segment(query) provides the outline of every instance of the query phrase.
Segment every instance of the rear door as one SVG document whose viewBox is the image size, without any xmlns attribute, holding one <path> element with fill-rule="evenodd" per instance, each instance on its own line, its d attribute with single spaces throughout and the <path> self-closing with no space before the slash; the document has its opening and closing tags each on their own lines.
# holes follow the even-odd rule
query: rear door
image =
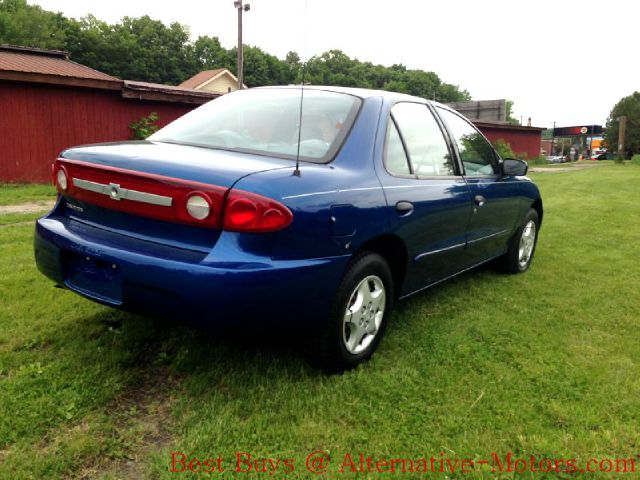
<svg viewBox="0 0 640 480">
<path fill-rule="evenodd" d="M 443 132 L 442 127 L 427 105 L 418 103 L 401 102 L 394 105 L 387 120 L 385 146 L 383 156 L 383 168 L 378 174 L 387 199 L 387 210 L 391 231 L 405 240 L 408 251 L 408 262 L 406 278 L 402 294 L 408 294 L 458 271 L 464 261 L 465 243 L 465 231 L 472 210 L 470 193 Z"/>
<path fill-rule="evenodd" d="M 467 120 L 457 113 L 437 106 L 437 113 L 444 121 L 464 169 L 464 177 L 469 187 L 473 204 L 473 208 L 467 231 L 467 256 L 469 264 L 474 264 L 498 255 L 506 250 L 507 242 L 514 230 L 519 210 L 520 197 L 518 193 L 518 182 L 511 177 L 502 176 L 498 157 L 493 148 L 483 135 Z"/>
</svg>

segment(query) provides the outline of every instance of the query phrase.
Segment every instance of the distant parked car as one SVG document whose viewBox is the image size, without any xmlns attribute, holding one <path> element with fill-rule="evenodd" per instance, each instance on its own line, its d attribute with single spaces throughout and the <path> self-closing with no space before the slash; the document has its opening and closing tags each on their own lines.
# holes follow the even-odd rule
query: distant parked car
<svg viewBox="0 0 640 480">
<path fill-rule="evenodd" d="M 35 256 L 39 270 L 59 285 L 102 304 L 147 313 L 159 313 L 202 327 L 229 325 L 241 332 L 254 326 L 306 333 L 312 363 L 331 370 L 350 368 L 371 357 L 383 334 L 394 302 L 490 260 L 499 259 L 507 273 L 525 272 L 531 264 L 543 213 L 540 191 L 526 175 L 527 164 L 519 160 L 502 160 L 482 134 L 461 115 L 443 105 L 410 96 L 379 91 L 326 87 L 250 89 L 227 94 L 185 115 L 142 142 L 127 142 L 69 148 L 54 162 L 53 177 L 60 195 L 54 210 L 36 222 Z M 496 292 L 487 292 L 486 301 L 497 302 Z"/>
<path fill-rule="evenodd" d="M 607 158 L 607 152 L 605 151 L 603 152 L 599 152 L 592 154 L 591 159 L 594 160 L 606 160 Z"/>
<path fill-rule="evenodd" d="M 553 164 L 558 163 L 564 163 L 566 160 L 564 156 L 548 156 L 547 159 L 547 163 Z"/>
</svg>

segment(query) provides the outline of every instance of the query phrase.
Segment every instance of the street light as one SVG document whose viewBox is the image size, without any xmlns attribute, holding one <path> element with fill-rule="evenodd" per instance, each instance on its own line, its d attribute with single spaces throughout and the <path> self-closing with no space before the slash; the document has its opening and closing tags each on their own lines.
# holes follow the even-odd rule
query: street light
<svg viewBox="0 0 640 480">
<path fill-rule="evenodd" d="M 234 0 L 234 6 L 238 12 L 238 37 L 237 60 L 237 72 L 238 88 L 239 90 L 243 88 L 243 53 L 242 30 L 242 19 L 243 11 L 247 13 L 250 9 L 250 4 L 248 3 L 244 4 L 240 1 Z"/>
</svg>

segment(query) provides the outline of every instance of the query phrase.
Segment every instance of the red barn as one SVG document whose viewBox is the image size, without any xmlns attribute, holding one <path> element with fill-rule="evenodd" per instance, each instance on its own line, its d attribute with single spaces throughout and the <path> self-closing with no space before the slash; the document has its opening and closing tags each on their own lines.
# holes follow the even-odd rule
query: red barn
<svg viewBox="0 0 640 480">
<path fill-rule="evenodd" d="M 512 150 L 519 158 L 532 159 L 541 155 L 542 132 L 545 128 L 515 125 L 503 123 L 486 122 L 471 120 L 492 143 L 501 138 L 509 144 Z"/>
<path fill-rule="evenodd" d="M 124 81 L 69 60 L 66 52 L 0 45 L 0 154 L 0 182 L 49 182 L 51 164 L 60 151 L 73 145 L 131 139 L 130 124 L 155 111 L 159 117 L 158 125 L 163 126 L 199 105 L 219 96 L 208 92 L 140 82 Z"/>
</svg>

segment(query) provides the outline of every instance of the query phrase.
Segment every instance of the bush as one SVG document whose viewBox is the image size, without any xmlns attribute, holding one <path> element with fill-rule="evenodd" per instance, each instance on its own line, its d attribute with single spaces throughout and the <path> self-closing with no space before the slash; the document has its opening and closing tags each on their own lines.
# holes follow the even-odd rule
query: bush
<svg viewBox="0 0 640 480">
<path fill-rule="evenodd" d="M 547 165 L 547 160 L 545 156 L 541 155 L 528 160 L 527 161 L 529 165 Z"/>
<path fill-rule="evenodd" d="M 493 142 L 492 143 L 495 149 L 501 158 L 516 158 L 515 154 L 511 148 L 510 144 L 503 139 L 498 139 Z"/>
<path fill-rule="evenodd" d="M 635 165 L 640 165 L 640 154 L 634 154 L 631 159 L 631 163 Z"/>
<path fill-rule="evenodd" d="M 152 111 L 148 117 L 143 117 L 138 120 L 131 123 L 129 127 L 132 132 L 132 140 L 143 140 L 145 139 L 157 131 L 159 127 L 156 123 L 158 120 L 158 114 Z"/>
</svg>

